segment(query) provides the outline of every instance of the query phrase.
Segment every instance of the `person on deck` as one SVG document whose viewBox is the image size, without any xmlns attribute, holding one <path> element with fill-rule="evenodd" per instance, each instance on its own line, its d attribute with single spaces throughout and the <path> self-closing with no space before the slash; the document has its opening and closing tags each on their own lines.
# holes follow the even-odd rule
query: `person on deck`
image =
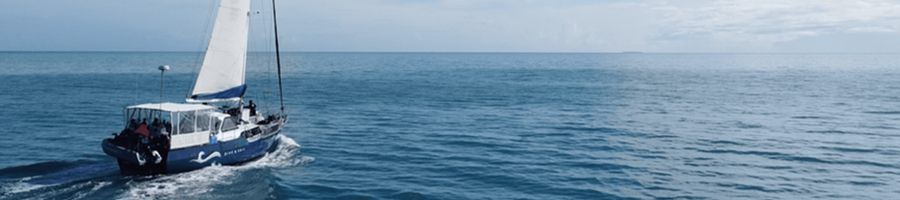
<svg viewBox="0 0 900 200">
<path fill-rule="evenodd" d="M 172 133 L 171 127 L 172 129 L 172 125 L 169 121 L 165 120 L 163 121 L 164 127 L 164 129 L 166 133 Z"/>
<path fill-rule="evenodd" d="M 255 103 L 251 100 L 250 99 L 249 104 L 247 107 L 249 108 L 250 112 L 249 116 L 256 116 L 256 107 Z"/>
<path fill-rule="evenodd" d="M 154 118 L 154 119 L 150 125 L 149 127 L 150 133 L 150 135 L 154 136 L 154 137 L 160 134 L 161 134 L 162 126 L 162 125 L 160 122 L 159 118 Z"/>
<path fill-rule="evenodd" d="M 129 131 L 133 131 L 136 130 L 136 129 L 138 125 L 138 121 L 135 119 L 130 119 L 129 122 L 128 127 L 127 127 Z"/>
</svg>

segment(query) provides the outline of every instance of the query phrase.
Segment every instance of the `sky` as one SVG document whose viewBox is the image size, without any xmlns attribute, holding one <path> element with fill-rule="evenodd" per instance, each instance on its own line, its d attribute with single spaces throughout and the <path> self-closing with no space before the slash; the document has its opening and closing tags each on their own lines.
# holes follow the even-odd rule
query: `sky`
<svg viewBox="0 0 900 200">
<path fill-rule="evenodd" d="M 654 52 L 810 52 L 887 53 L 900 52 L 900 0 L 550 0 L 278 0 L 279 28 L 282 51 L 488 52 L 614 52 L 631 51 Z M 0 2 L 0 51 L 201 51 L 205 48 L 217 0 L 9 0 Z M 253 9 L 260 12 L 252 17 L 251 50 L 260 51 L 271 49 L 270 2 L 266 0 L 254 0 Z"/>
</svg>

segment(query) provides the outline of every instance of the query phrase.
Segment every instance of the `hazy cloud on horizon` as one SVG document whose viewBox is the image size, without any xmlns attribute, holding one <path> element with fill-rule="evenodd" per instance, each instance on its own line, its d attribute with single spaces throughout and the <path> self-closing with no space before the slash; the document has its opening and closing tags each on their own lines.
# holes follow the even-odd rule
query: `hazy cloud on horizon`
<svg viewBox="0 0 900 200">
<path fill-rule="evenodd" d="M 368 0 L 341 1 L 283 0 L 279 2 L 279 19 L 284 49 L 292 51 L 494 51 L 535 52 L 608 52 L 631 51 L 666 52 L 900 52 L 900 1 L 886 0 L 804 0 L 790 1 L 768 0 L 688 0 L 634 1 L 612 0 L 605 1 L 573 0 L 550 1 L 532 0 Z M 31 1 L 2 1 L 0 5 L 9 11 L 0 13 L 0 50 L 187 51 L 202 51 L 216 1 L 136 0 L 103 0 L 71 1 L 35 0 Z M 258 50 L 267 48 L 269 2 L 255 0 L 254 7 L 261 12 L 254 20 L 252 46 Z"/>
</svg>

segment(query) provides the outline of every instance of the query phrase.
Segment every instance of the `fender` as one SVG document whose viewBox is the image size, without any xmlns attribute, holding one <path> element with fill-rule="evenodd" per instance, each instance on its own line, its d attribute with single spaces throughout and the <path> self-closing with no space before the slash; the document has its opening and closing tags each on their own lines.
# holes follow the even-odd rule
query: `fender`
<svg viewBox="0 0 900 200">
<path fill-rule="evenodd" d="M 136 160 L 138 161 L 138 165 L 141 166 L 143 166 L 146 162 L 139 153 L 135 152 Z"/>
<path fill-rule="evenodd" d="M 154 162 L 155 164 L 159 164 L 162 160 L 162 157 L 158 151 L 154 150 L 153 149 L 152 154 L 156 159 Z"/>
</svg>

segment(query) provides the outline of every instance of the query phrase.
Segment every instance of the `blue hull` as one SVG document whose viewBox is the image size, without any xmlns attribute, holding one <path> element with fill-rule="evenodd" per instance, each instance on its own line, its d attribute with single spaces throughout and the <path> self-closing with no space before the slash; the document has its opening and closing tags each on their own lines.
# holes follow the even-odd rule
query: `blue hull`
<svg viewBox="0 0 900 200">
<path fill-rule="evenodd" d="M 125 175 L 146 174 L 175 173 L 194 170 L 213 165 L 235 165 L 254 160 L 274 151 L 279 141 L 280 124 L 272 127 L 271 133 L 264 133 L 247 138 L 243 136 L 230 141 L 221 141 L 216 143 L 169 150 L 158 150 L 160 157 L 155 157 L 146 151 L 138 151 L 134 149 L 144 149 L 140 147 L 125 147 L 114 144 L 113 139 L 107 139 L 102 142 L 102 148 L 105 153 L 117 159 L 121 173 Z"/>
<path fill-rule="evenodd" d="M 168 153 L 168 158 L 166 164 L 166 173 L 174 173 L 194 170 L 213 165 L 235 165 L 254 160 L 261 157 L 274 150 L 277 145 L 279 137 L 275 134 L 271 134 L 262 138 L 252 142 L 248 142 L 247 139 L 242 137 L 238 139 L 226 142 L 220 142 L 215 144 L 191 147 L 173 150 Z"/>
</svg>

